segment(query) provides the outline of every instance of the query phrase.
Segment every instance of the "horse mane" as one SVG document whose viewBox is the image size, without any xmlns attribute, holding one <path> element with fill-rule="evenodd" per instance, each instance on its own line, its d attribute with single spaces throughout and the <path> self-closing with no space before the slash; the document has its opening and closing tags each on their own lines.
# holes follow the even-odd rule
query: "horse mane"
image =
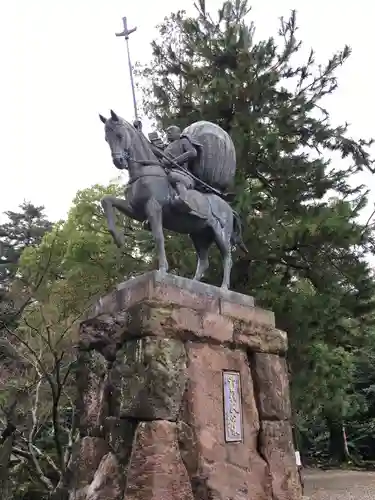
<svg viewBox="0 0 375 500">
<path fill-rule="evenodd" d="M 137 130 L 134 126 L 125 120 L 119 117 L 120 124 L 124 126 L 127 131 L 131 136 L 132 144 L 132 148 L 134 155 L 134 157 L 143 160 L 155 161 L 156 164 L 158 164 L 159 160 L 153 152 L 150 143 L 142 132 Z"/>
</svg>

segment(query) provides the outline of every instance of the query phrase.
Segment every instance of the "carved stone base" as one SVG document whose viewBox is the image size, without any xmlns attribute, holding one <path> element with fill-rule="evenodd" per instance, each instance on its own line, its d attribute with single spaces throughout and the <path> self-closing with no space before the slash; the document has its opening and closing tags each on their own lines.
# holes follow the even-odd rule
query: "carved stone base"
<svg viewBox="0 0 375 500">
<path fill-rule="evenodd" d="M 69 487 L 71 497 L 83 500 L 270 500 L 300 500 L 301 492 L 295 461 L 290 422 L 291 412 L 285 355 L 287 347 L 286 333 L 275 329 L 273 313 L 255 307 L 253 298 L 185 279 L 153 272 L 128 281 L 100 301 L 80 327 L 78 383 L 79 393 L 77 405 L 82 439 L 76 446 L 69 471 Z"/>
</svg>

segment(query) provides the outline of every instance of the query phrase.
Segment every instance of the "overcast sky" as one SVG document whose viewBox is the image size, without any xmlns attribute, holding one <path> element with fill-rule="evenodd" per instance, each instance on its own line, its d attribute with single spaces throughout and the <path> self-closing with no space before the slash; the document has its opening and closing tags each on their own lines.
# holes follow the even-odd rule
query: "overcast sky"
<svg viewBox="0 0 375 500">
<path fill-rule="evenodd" d="M 25 199 L 44 205 L 50 218 L 55 219 L 64 217 L 77 190 L 88 187 L 95 183 L 106 183 L 118 174 L 111 162 L 108 148 L 103 137 L 103 128 L 98 118 L 98 111 L 106 115 L 111 107 L 130 121 L 133 115 L 124 40 L 115 37 L 114 33 L 122 29 L 121 16 L 128 16 L 129 24 L 138 26 L 138 30 L 131 37 L 132 60 L 146 61 L 150 54 L 149 44 L 156 32 L 153 27 L 173 10 L 183 7 L 189 11 L 193 10 L 191 0 L 141 0 L 137 2 L 118 0 L 0 0 L 0 61 L 1 65 L 0 96 L 0 152 L 1 186 L 0 212 L 14 208 Z M 375 136 L 373 90 L 373 55 L 371 41 L 374 36 L 375 5 L 364 0 L 343 3 L 331 0 L 300 1 L 294 0 L 253 0 L 253 19 L 256 24 L 258 38 L 276 34 L 279 16 L 288 14 L 291 9 L 297 8 L 300 37 L 304 40 L 306 52 L 312 45 L 322 62 L 346 43 L 352 46 L 353 55 L 340 73 L 340 87 L 335 96 L 329 99 L 329 109 L 335 122 L 350 122 L 353 136 Z M 207 0 L 207 7 L 215 11 L 222 4 L 221 0 Z M 371 184 L 371 176 L 364 173 L 362 181 Z"/>
</svg>

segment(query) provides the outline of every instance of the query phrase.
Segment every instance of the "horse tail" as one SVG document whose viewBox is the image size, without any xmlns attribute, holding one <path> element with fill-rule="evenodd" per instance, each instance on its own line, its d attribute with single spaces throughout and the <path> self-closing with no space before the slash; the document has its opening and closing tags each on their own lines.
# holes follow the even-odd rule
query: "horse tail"
<svg viewBox="0 0 375 500">
<path fill-rule="evenodd" d="M 243 252 L 247 254 L 248 250 L 245 245 L 243 241 L 242 234 L 242 223 L 240 217 L 237 212 L 233 210 L 233 229 L 231 237 L 231 242 L 234 246 L 238 246 Z"/>
</svg>

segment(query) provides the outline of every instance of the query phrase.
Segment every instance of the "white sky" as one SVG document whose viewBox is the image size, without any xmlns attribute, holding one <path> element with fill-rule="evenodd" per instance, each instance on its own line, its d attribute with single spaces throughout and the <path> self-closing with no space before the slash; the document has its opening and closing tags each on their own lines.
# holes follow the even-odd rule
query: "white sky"
<svg viewBox="0 0 375 500">
<path fill-rule="evenodd" d="M 133 61 L 146 61 L 150 53 L 149 44 L 156 32 L 153 28 L 165 15 L 180 8 L 192 10 L 193 0 L 133 1 L 113 0 L 0 0 L 0 60 L 1 68 L 0 91 L 0 153 L 1 185 L 0 212 L 14 208 L 25 199 L 45 206 L 49 217 L 53 219 L 64 217 L 77 190 L 88 187 L 95 183 L 106 183 L 119 174 L 111 162 L 109 151 L 103 137 L 103 128 L 98 118 L 98 112 L 107 115 L 110 107 L 131 121 L 133 113 L 124 40 L 113 35 L 122 29 L 122 16 L 127 15 L 130 27 L 138 26 L 138 30 L 131 36 L 131 49 Z M 340 72 L 340 87 L 335 96 L 329 99 L 328 106 L 335 122 L 350 122 L 353 136 L 375 136 L 372 69 L 373 57 L 371 42 L 374 34 L 375 4 L 364 0 L 355 2 L 284 0 L 253 0 L 253 18 L 256 24 L 258 38 L 276 34 L 279 15 L 288 16 L 290 9 L 297 8 L 300 37 L 304 40 L 306 52 L 312 45 L 322 62 L 346 43 L 352 46 L 353 56 Z M 207 8 L 215 10 L 222 4 L 222 0 L 207 0 Z M 363 174 L 361 181 L 367 183 L 372 182 L 371 175 Z M 375 202 L 375 190 L 371 202 Z"/>
</svg>

